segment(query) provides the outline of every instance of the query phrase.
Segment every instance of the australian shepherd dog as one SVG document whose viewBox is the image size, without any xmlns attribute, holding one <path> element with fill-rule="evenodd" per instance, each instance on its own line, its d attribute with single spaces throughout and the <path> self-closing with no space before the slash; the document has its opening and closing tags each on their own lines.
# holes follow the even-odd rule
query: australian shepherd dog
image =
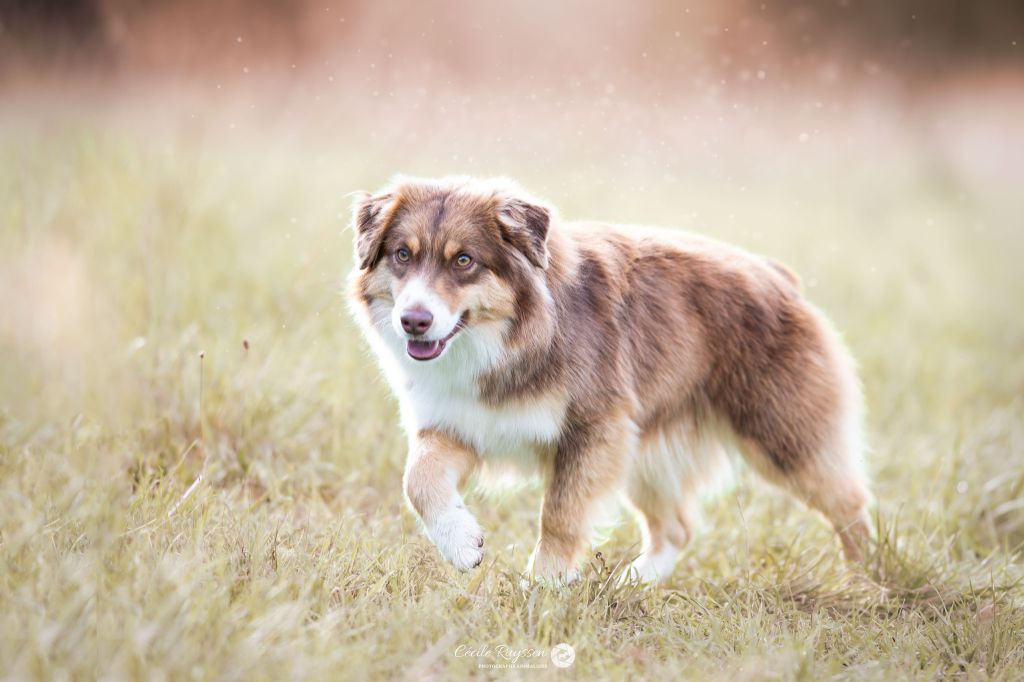
<svg viewBox="0 0 1024 682">
<path fill-rule="evenodd" d="M 409 447 L 403 490 L 434 544 L 447 561 L 463 571 L 479 566 L 484 555 L 484 532 L 459 493 L 476 472 L 510 467 L 542 477 L 544 488 L 538 539 L 526 570 L 538 580 L 573 581 L 589 544 L 595 513 L 605 498 L 617 495 L 635 512 L 644 542 L 627 575 L 646 582 L 666 577 L 697 528 L 699 496 L 729 464 L 728 450 L 737 452 L 757 472 L 822 514 L 833 525 L 847 557 L 857 560 L 871 534 L 868 487 L 862 462 L 862 399 L 852 359 L 823 315 L 802 296 L 798 278 L 786 266 L 713 240 L 681 231 L 560 221 L 553 209 L 506 180 L 399 178 L 377 194 L 359 196 L 353 211 L 357 268 L 350 281 L 351 306 L 398 400 Z"/>
</svg>

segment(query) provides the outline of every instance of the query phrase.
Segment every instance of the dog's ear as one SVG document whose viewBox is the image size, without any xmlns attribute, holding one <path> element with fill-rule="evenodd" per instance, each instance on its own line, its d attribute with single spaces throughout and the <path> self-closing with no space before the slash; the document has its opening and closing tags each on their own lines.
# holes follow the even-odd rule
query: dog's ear
<svg viewBox="0 0 1024 682">
<path fill-rule="evenodd" d="M 394 192 L 389 191 L 377 195 L 361 192 L 354 202 L 353 209 L 353 225 L 355 233 L 355 250 L 360 269 L 371 269 L 380 259 L 385 234 L 397 207 L 397 198 Z"/>
<path fill-rule="evenodd" d="M 524 254 L 531 263 L 540 269 L 546 269 L 548 262 L 548 252 L 546 244 L 551 215 L 550 209 L 533 200 L 517 195 L 501 196 L 498 211 L 498 220 L 503 238 Z"/>
</svg>

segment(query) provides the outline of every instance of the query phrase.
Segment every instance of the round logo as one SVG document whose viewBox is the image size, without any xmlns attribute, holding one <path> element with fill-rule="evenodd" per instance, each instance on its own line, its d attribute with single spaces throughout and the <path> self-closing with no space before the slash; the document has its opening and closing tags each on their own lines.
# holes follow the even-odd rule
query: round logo
<svg viewBox="0 0 1024 682">
<path fill-rule="evenodd" d="M 550 656 L 553 663 L 556 667 L 562 668 L 566 668 L 572 665 L 575 659 L 575 652 L 574 647 L 566 643 L 560 643 L 552 648 Z"/>
</svg>

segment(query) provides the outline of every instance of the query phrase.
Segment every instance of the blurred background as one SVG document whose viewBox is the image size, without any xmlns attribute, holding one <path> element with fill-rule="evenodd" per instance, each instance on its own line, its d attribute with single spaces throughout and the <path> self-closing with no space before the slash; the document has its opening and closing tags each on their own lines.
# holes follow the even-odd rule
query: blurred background
<svg viewBox="0 0 1024 682">
<path fill-rule="evenodd" d="M 239 376 L 228 360 L 261 367 L 268 401 L 290 395 L 315 410 L 329 394 L 350 412 L 352 392 L 380 388 L 345 313 L 340 288 L 350 265 L 349 192 L 378 187 L 395 173 L 509 175 L 561 208 L 564 217 L 661 224 L 702 231 L 787 261 L 803 273 L 810 296 L 833 314 L 864 366 L 879 420 L 897 407 L 953 400 L 949 394 L 913 382 L 985 363 L 985 353 L 1020 351 L 1021 180 L 1024 170 L 1024 9 L 1020 2 L 932 0 L 893 3 L 882 0 L 593 3 L 582 2 L 456 3 L 109 0 L 7 0 L 0 5 L 0 296 L 5 314 L 0 322 L 0 403 L 13 422 L 37 425 L 84 415 L 123 427 L 153 416 L 178 420 L 184 442 L 195 428 L 196 353 L 206 350 L 211 376 Z M 1019 375 L 1004 370 L 1005 391 L 1020 393 Z M 306 366 L 317 387 L 299 382 L 293 363 Z M 978 375 L 951 374 L 951 384 L 983 383 Z M 888 372 L 913 373 L 902 385 Z M 355 373 L 351 387 L 333 377 Z"/>
<path fill-rule="evenodd" d="M 1024 5 L 1014 1 L 876 0 L 597 3 L 593 2 L 431 3 L 246 0 L 6 0 L 0 4 L 0 131 L 2 142 L 4 271 L 0 287 L 7 311 L 0 335 L 5 350 L 3 398 L 20 406 L 23 381 L 60 385 L 60 393 L 82 389 L 96 357 L 147 336 L 145 317 L 161 314 L 157 281 L 175 277 L 165 242 L 181 243 L 206 211 L 222 212 L 186 254 L 212 285 L 239 264 L 220 260 L 213 246 L 241 238 L 245 253 L 265 248 L 284 258 L 274 241 L 290 235 L 293 262 L 314 258 L 329 282 L 345 268 L 348 191 L 375 188 L 394 173 L 510 175 L 565 209 L 566 217 L 659 223 L 709 231 L 781 257 L 802 258 L 766 235 L 765 224 L 788 226 L 783 236 L 815 241 L 814 251 L 837 249 L 836 235 L 885 237 L 879 248 L 931 239 L 945 211 L 905 216 L 923 189 L 962 212 L 952 233 L 968 235 L 952 249 L 963 255 L 975 233 L 993 229 L 995 241 L 1020 230 L 1020 182 L 1024 164 Z M 853 228 L 848 234 L 830 224 L 833 211 Z M 147 311 L 133 311 L 124 299 L 146 299 Z M 85 254 L 79 236 L 103 254 Z M 228 292 L 208 290 L 206 304 Z"/>
<path fill-rule="evenodd" d="M 942 575 L 989 585 L 993 556 L 1013 557 L 1024 537 L 1024 2 L 989 0 L 651 0 L 640 2 L 365 2 L 257 0 L 0 0 L 0 545 L 7 570 L 0 575 L 0 660 L 44 673 L 56 664 L 93 678 L 98 661 L 144 677 L 155 665 L 180 676 L 216 671 L 283 677 L 333 664 L 373 666 L 393 674 L 446 631 L 449 604 L 418 611 L 386 600 L 397 570 L 416 591 L 448 578 L 403 508 L 399 483 L 405 453 L 393 403 L 344 305 L 343 286 L 351 266 L 350 193 L 378 188 L 396 173 L 508 175 L 558 207 L 563 218 L 666 225 L 701 232 L 783 260 L 802 275 L 808 297 L 828 312 L 858 360 L 869 406 L 868 463 L 884 523 L 899 525 L 900 561 L 947 561 Z M 743 581 L 764 566 L 816 565 L 829 530 L 780 496 L 755 493 L 742 478 L 739 488 L 709 509 L 713 531 L 689 552 L 675 580 Z M 519 571 L 533 539 L 537 490 L 531 498 L 477 506 L 502 570 Z M 931 643 L 892 639 L 909 659 L 925 661 Z M 355 621 L 336 584 L 368 600 Z M 399 637 L 378 626 L 381 616 L 420 635 Z M 622 557 L 636 539 L 629 527 L 612 555 Z M 969 670 L 941 651 L 937 670 Z M 361 579 L 351 557 L 372 556 Z M 501 611 L 496 623 L 520 622 Z"/>
</svg>

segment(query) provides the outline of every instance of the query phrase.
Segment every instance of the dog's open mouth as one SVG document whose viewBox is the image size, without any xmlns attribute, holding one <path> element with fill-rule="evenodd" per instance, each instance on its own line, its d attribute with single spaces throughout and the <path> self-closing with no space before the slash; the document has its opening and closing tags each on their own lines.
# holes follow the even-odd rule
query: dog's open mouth
<svg viewBox="0 0 1024 682">
<path fill-rule="evenodd" d="M 455 326 L 451 333 L 442 339 L 433 341 L 412 339 L 407 340 L 407 354 L 415 360 L 426 361 L 434 359 L 441 355 L 444 350 L 447 343 L 459 332 L 463 329 L 465 323 L 466 315 L 463 315 Z"/>
</svg>

